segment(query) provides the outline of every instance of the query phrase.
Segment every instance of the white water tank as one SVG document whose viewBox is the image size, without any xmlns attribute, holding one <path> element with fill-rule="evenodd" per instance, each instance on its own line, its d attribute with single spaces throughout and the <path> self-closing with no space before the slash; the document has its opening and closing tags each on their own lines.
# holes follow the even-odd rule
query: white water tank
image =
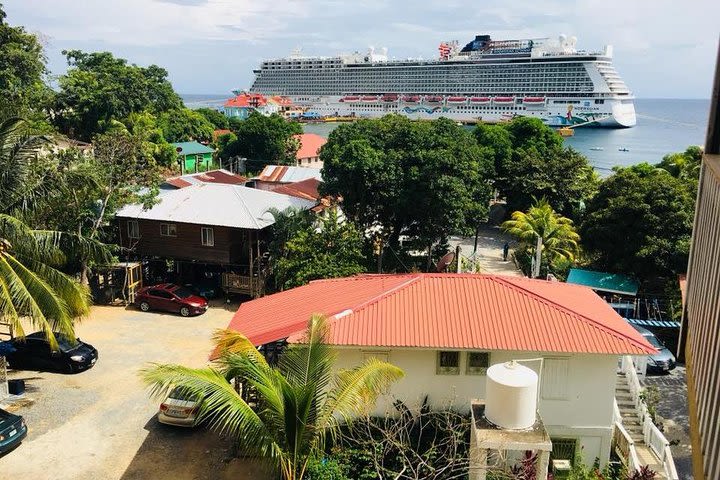
<svg viewBox="0 0 720 480">
<path fill-rule="evenodd" d="M 534 425 L 536 420 L 538 377 L 536 371 L 512 361 L 505 363 L 492 365 L 487 371 L 485 416 L 487 420 L 501 428 L 517 430 L 530 428 Z"/>
</svg>

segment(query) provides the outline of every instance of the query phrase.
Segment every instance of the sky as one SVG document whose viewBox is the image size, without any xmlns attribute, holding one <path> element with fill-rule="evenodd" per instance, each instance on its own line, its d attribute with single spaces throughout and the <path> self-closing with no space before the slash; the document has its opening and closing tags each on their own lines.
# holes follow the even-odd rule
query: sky
<svg viewBox="0 0 720 480">
<path fill-rule="evenodd" d="M 614 46 L 614 65 L 637 98 L 709 98 L 720 33 L 720 0 L 511 0 L 458 1 L 454 0 L 65 0 L 2 0 L 11 25 L 20 25 L 44 39 L 51 73 L 59 75 L 67 68 L 61 50 L 108 51 L 138 65 L 156 64 L 166 69 L 175 88 L 179 93 L 228 95 L 233 88 L 250 88 L 254 70 L 263 59 L 286 56 L 299 47 L 304 54 L 330 56 L 343 52 L 366 51 L 369 46 L 387 47 L 391 58 L 435 58 L 440 41 L 458 40 L 463 46 L 477 34 L 489 34 L 495 39 L 555 37 L 561 33 L 578 37 L 578 49 L 599 50 L 608 43 Z"/>
</svg>

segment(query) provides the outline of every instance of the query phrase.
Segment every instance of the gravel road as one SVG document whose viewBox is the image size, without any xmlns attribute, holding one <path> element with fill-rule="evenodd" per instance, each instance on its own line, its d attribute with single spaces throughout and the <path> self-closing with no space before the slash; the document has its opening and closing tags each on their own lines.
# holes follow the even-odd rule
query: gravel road
<svg viewBox="0 0 720 480">
<path fill-rule="evenodd" d="M 227 441 L 203 429 L 178 429 L 159 424 L 155 418 L 159 401 L 150 399 L 138 376 L 138 370 L 149 362 L 176 363 L 198 367 L 203 366 L 212 347 L 211 336 L 214 329 L 226 327 L 236 308 L 218 303 L 201 316 L 188 318 L 167 314 L 140 312 L 132 308 L 110 307 L 94 307 L 89 318 L 78 326 L 77 333 L 85 341 L 94 345 L 99 351 L 99 362 L 90 370 L 74 375 L 22 371 L 11 373 L 11 378 L 24 378 L 30 403 L 19 407 L 15 412 L 25 416 L 29 429 L 28 437 L 17 449 L 0 458 L 0 471 L 16 478 L 67 480 L 94 478 L 101 479 L 182 479 L 233 478 L 237 480 L 263 477 L 254 461 L 229 459 Z"/>
</svg>

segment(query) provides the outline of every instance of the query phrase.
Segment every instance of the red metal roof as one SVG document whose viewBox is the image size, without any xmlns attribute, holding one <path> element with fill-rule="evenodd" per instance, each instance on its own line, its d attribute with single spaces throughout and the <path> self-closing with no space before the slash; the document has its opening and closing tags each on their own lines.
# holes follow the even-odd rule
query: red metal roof
<svg viewBox="0 0 720 480">
<path fill-rule="evenodd" d="M 242 304 L 232 319 L 229 328 L 244 333 L 254 344 L 258 345 L 287 338 L 289 342 L 300 341 L 308 319 L 314 313 L 326 314 L 331 324 L 331 343 L 335 345 L 356 346 L 437 348 L 612 354 L 640 354 L 655 353 L 654 349 L 604 301 L 589 288 L 565 283 L 492 275 L 464 274 L 409 274 L 405 275 L 364 275 L 340 279 L 317 280 L 307 285 L 261 298 Z"/>
<path fill-rule="evenodd" d="M 295 155 L 298 160 L 318 157 L 320 148 L 327 143 L 327 139 L 319 135 L 312 133 L 305 133 L 293 136 L 298 139 L 300 143 L 300 147 Z"/>
<path fill-rule="evenodd" d="M 279 193 L 309 200 L 318 200 L 320 196 L 318 189 L 320 182 L 318 179 L 310 178 L 302 181 L 286 184 L 282 184 L 270 189 L 276 193 Z"/>
<path fill-rule="evenodd" d="M 200 183 L 214 183 L 234 185 L 244 185 L 248 179 L 241 175 L 233 173 L 223 169 L 209 171 L 183 175 L 183 176 L 168 178 L 165 183 L 178 188 L 183 188 Z"/>
<path fill-rule="evenodd" d="M 258 107 L 266 105 L 267 101 L 266 97 L 260 94 L 243 93 L 238 95 L 235 97 L 226 101 L 224 105 L 226 107 Z"/>
</svg>

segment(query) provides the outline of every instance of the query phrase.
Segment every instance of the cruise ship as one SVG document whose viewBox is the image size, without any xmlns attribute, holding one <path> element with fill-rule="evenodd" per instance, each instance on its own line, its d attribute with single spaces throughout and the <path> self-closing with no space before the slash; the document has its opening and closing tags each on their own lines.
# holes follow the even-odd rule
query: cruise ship
<svg viewBox="0 0 720 480">
<path fill-rule="evenodd" d="M 341 116 L 374 117 L 395 113 L 418 119 L 448 118 L 461 122 L 503 122 L 518 116 L 536 117 L 551 126 L 633 127 L 636 123 L 633 96 L 612 65 L 612 46 L 606 46 L 603 51 L 593 52 L 576 49 L 577 38 L 561 35 L 557 38 L 493 41 L 489 35 L 478 35 L 461 49 L 457 41 L 440 43 L 438 57 L 432 60 L 416 59 L 399 60 L 388 57 L 387 48 L 377 50 L 371 47 L 366 53 L 345 54 L 332 57 L 305 57 L 297 51 L 288 57 L 263 61 L 255 76 L 250 92 L 286 96 L 315 116 Z"/>
</svg>

